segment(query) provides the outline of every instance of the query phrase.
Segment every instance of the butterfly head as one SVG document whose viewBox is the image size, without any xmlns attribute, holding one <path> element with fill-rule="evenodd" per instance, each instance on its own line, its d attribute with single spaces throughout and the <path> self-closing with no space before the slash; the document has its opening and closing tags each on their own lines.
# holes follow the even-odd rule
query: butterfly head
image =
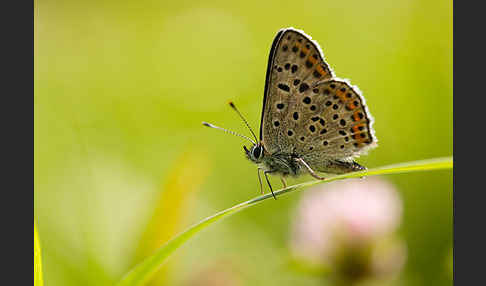
<svg viewBox="0 0 486 286">
<path fill-rule="evenodd" d="M 223 128 L 214 125 L 203 121 L 203 125 L 211 128 L 218 129 L 233 135 L 243 138 L 252 143 L 250 150 L 245 146 L 243 146 L 247 158 L 253 162 L 258 163 L 262 163 L 265 151 L 263 146 L 263 142 L 258 142 L 257 137 L 246 120 L 233 103 L 229 102 L 230 107 L 238 114 L 249 130 L 253 136 L 254 140 L 244 135 L 239 134 L 233 131 Z"/>
<path fill-rule="evenodd" d="M 264 155 L 264 148 L 262 144 L 260 143 L 254 145 L 249 149 L 245 146 L 243 146 L 247 158 L 253 162 L 257 163 L 261 163 L 263 159 Z"/>
</svg>

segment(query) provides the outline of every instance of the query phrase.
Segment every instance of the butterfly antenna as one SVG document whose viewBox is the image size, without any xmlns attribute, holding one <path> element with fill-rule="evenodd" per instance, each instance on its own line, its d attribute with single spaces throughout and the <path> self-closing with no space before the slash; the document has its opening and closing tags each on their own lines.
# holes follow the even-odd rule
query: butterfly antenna
<svg viewBox="0 0 486 286">
<path fill-rule="evenodd" d="M 212 124 L 206 122 L 202 122 L 203 125 L 211 128 L 218 129 L 230 134 L 243 138 L 253 143 L 253 145 L 257 145 L 255 144 L 257 143 L 250 138 L 246 136 L 242 135 L 230 130 L 228 130 L 224 128 L 216 126 Z"/>
<path fill-rule="evenodd" d="M 250 126 L 246 120 L 236 107 L 233 102 L 229 102 L 229 104 L 237 113 L 244 122 L 254 137 L 256 142 L 258 142 L 258 140 L 255 134 Z"/>
</svg>

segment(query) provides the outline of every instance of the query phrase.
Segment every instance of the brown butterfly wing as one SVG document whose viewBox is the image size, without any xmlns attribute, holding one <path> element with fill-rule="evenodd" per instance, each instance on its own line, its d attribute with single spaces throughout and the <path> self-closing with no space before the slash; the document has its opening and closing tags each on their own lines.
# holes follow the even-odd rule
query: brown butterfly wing
<svg viewBox="0 0 486 286">
<path fill-rule="evenodd" d="M 268 63 L 260 131 L 260 138 L 263 142 L 265 149 L 272 154 L 277 152 L 292 153 L 295 148 L 302 149 L 306 142 L 299 135 L 300 122 L 308 119 L 310 113 L 293 114 L 302 110 L 302 103 L 303 95 L 309 93 L 318 82 L 333 78 L 333 74 L 330 68 L 324 61 L 323 55 L 319 45 L 303 32 L 292 28 L 279 30 L 273 42 Z M 289 119 L 300 115 L 301 121 Z"/>
<path fill-rule="evenodd" d="M 300 124 L 299 130 L 303 130 L 302 136 L 307 138 L 305 144 L 296 149 L 296 153 L 301 154 L 303 159 L 315 170 L 325 172 L 329 160 L 340 159 L 349 159 L 364 154 L 369 150 L 377 146 L 373 128 L 372 129 L 373 120 L 366 106 L 364 98 L 360 94 L 358 89 L 352 86 L 346 81 L 338 79 L 331 79 L 319 83 L 314 87 L 313 91 L 309 91 L 303 94 L 302 98 L 310 98 L 309 104 L 303 103 L 301 109 L 304 114 L 307 110 L 308 114 Z M 314 111 L 310 111 L 311 105 L 316 107 Z"/>
</svg>

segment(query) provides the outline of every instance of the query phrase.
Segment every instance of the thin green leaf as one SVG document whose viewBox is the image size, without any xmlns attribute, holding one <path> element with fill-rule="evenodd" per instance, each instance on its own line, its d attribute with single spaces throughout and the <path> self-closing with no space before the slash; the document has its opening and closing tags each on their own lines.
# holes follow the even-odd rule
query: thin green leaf
<svg viewBox="0 0 486 286">
<path fill-rule="evenodd" d="M 36 226 L 36 224 L 34 221 L 34 286 L 43 286 L 43 285 L 42 265 L 41 260 L 41 252 L 39 238 Z"/>
<path fill-rule="evenodd" d="M 152 255 L 137 265 L 131 270 L 119 281 L 118 286 L 135 286 L 142 285 L 150 279 L 153 274 L 157 272 L 169 256 L 192 237 L 207 227 L 223 218 L 268 199 L 272 198 L 272 194 L 266 194 L 234 206 L 230 208 L 217 213 L 192 226 L 169 241 L 160 248 Z M 378 175 L 392 174 L 445 169 L 451 169 L 453 165 L 452 157 L 446 157 L 433 159 L 403 163 L 381 167 L 359 172 L 345 174 L 331 177 L 321 182 L 316 180 L 295 185 L 274 192 L 276 197 L 310 186 L 347 178 L 353 178 Z"/>
</svg>

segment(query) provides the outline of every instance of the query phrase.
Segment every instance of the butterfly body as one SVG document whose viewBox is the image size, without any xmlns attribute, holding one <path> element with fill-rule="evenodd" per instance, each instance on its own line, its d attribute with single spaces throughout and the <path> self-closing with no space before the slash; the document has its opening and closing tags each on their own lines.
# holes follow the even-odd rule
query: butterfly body
<svg viewBox="0 0 486 286">
<path fill-rule="evenodd" d="M 264 148 L 262 144 L 255 144 L 249 151 L 245 146 L 245 151 L 248 159 L 258 165 L 259 169 L 269 173 L 277 174 L 281 176 L 291 176 L 296 177 L 302 174 L 302 169 L 295 159 L 298 158 L 298 154 L 286 153 L 279 153 L 269 154 Z"/>
<path fill-rule="evenodd" d="M 259 169 L 264 171 L 264 172 L 282 176 L 283 177 L 297 177 L 309 171 L 297 161 L 305 156 L 304 154 L 292 153 L 283 153 L 279 152 L 272 154 L 265 151 L 262 144 L 254 144 L 250 150 L 244 147 L 247 158 L 251 161 L 257 164 Z M 351 160 L 328 159 L 320 162 L 322 166 L 319 171 L 327 173 L 338 174 L 354 171 L 364 170 L 366 168 Z"/>
</svg>

